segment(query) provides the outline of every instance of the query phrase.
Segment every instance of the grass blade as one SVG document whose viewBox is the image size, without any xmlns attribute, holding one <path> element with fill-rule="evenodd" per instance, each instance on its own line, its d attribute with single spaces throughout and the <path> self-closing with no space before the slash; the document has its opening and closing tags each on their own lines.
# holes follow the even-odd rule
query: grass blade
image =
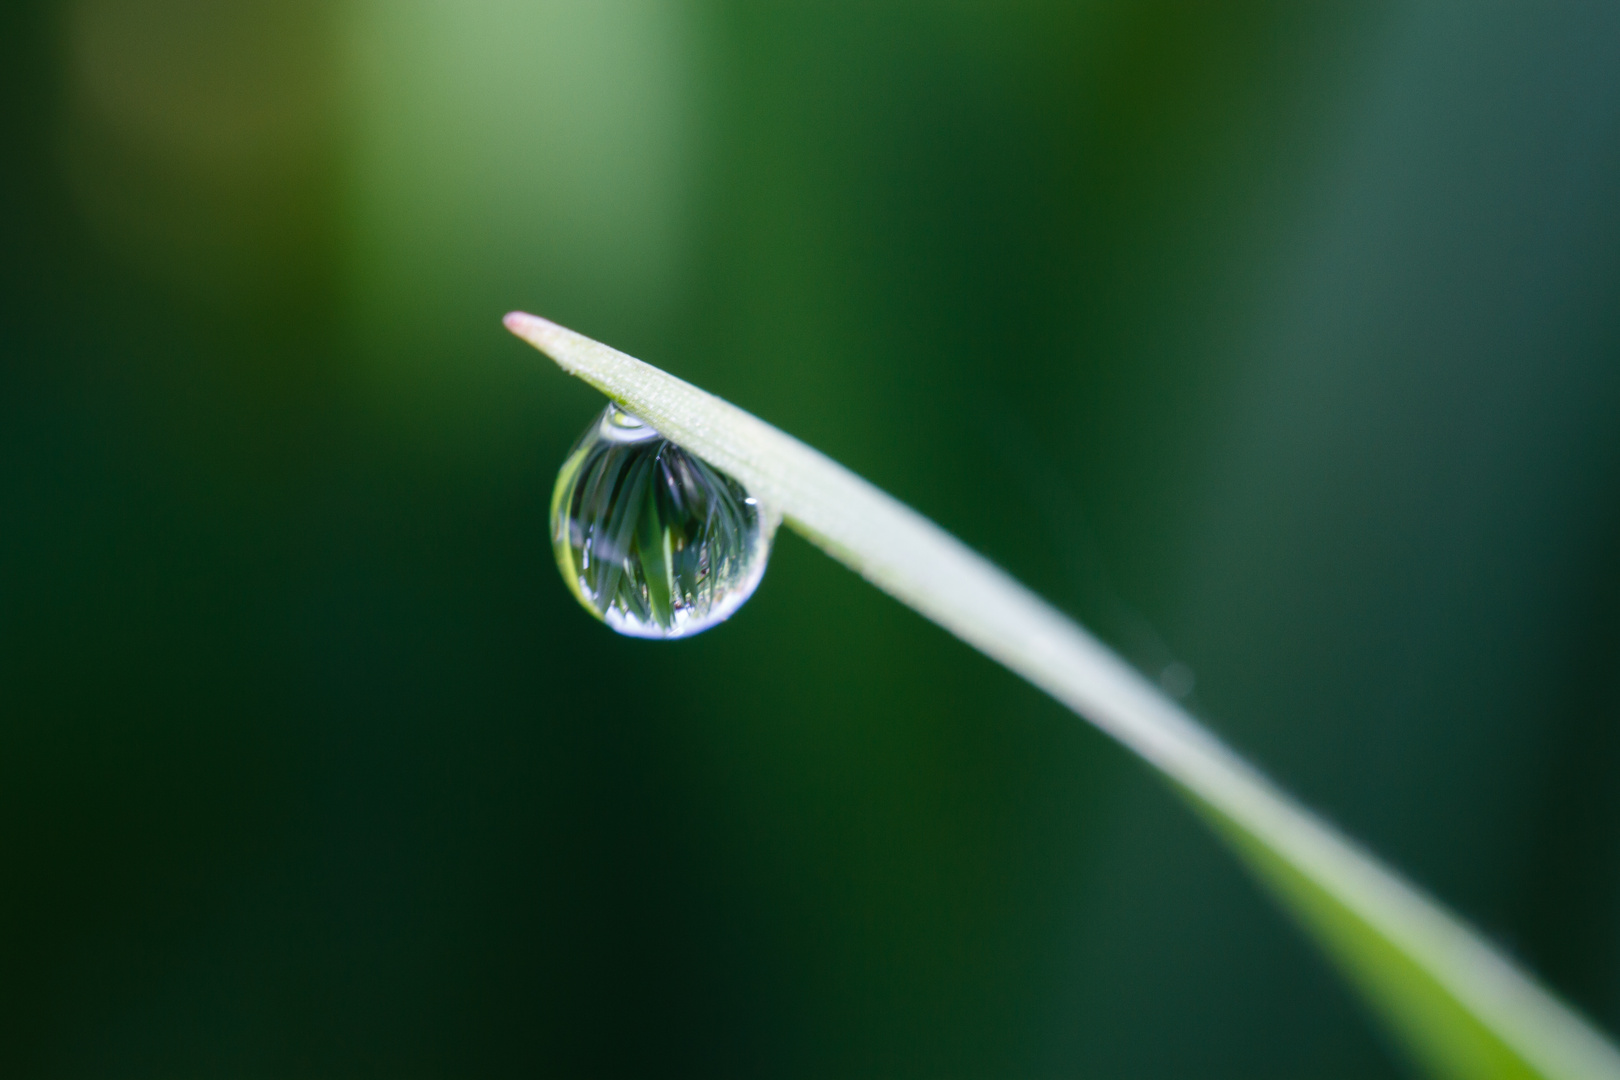
<svg viewBox="0 0 1620 1080">
<path fill-rule="evenodd" d="M 1543 1077 L 1553 1080 L 1620 1080 L 1620 1054 L 1603 1035 L 1452 914 L 1302 806 L 1218 740 L 1165 694 L 1072 621 L 939 527 L 819 452 L 723 400 L 636 359 L 537 317 L 514 312 L 505 319 L 510 330 L 651 424 L 663 435 L 737 478 L 801 534 L 876 585 L 1040 688 L 1121 742 L 1172 780 L 1330 955 L 1420 1061 L 1437 1075 L 1456 1078 Z"/>
</svg>

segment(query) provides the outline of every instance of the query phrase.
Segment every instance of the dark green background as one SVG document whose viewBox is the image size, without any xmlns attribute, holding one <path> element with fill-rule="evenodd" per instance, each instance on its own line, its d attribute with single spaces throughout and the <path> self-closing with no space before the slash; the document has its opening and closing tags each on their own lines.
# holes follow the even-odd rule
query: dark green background
<svg viewBox="0 0 1620 1080">
<path fill-rule="evenodd" d="M 1179 661 L 1198 677 L 1189 705 L 1296 792 L 1453 905 L 1611 1030 L 1620 1024 L 1620 7 L 1610 2 L 854 2 L 79 0 L 0 7 L 0 1074 L 10 1077 L 824 1076 L 1353 1077 L 1402 1074 L 1403 1059 L 1295 930 L 1163 786 L 1094 731 L 788 534 L 752 603 L 715 632 L 670 646 L 619 639 L 578 610 L 553 569 L 544 514 L 555 468 L 600 401 L 499 328 L 510 307 L 543 313 L 709 387 L 829 452 L 988 553 L 1154 674 Z"/>
</svg>

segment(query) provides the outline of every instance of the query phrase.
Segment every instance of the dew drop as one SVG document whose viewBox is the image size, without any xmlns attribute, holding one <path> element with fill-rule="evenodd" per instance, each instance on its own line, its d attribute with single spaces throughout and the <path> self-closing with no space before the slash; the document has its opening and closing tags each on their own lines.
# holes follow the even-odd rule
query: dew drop
<svg viewBox="0 0 1620 1080">
<path fill-rule="evenodd" d="M 558 474 L 551 505 L 551 527 L 555 555 L 564 580 L 585 608 L 616 631 L 631 636 L 660 639 L 692 636 L 726 619 L 750 597 L 763 575 L 778 519 L 735 479 L 659 435 L 653 428 L 615 404 L 608 406 L 579 439 Z"/>
</svg>

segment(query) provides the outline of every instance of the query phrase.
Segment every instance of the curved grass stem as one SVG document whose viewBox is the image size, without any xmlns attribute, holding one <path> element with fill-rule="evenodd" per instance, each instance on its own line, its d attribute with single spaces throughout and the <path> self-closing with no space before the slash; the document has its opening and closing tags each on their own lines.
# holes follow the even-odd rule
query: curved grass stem
<svg viewBox="0 0 1620 1080">
<path fill-rule="evenodd" d="M 1566 1080 L 1620 1080 L 1620 1052 L 1599 1032 L 1450 912 L 1293 799 L 1084 629 L 942 529 L 828 457 L 737 407 L 650 365 L 533 315 L 514 313 L 506 318 L 507 328 L 683 446 L 738 479 L 754 494 L 782 513 L 787 524 L 866 579 L 1051 695 L 1135 752 L 1175 783 L 1338 963 L 1421 1062 L 1438 1075 L 1461 1078 L 1536 1076 Z"/>
</svg>

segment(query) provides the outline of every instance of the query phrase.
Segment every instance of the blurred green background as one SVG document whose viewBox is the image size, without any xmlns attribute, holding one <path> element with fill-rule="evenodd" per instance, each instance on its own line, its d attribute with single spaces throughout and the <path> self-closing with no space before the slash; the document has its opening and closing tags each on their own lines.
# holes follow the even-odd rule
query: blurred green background
<svg viewBox="0 0 1620 1080">
<path fill-rule="evenodd" d="M 1147 770 L 1052 703 L 786 534 L 757 597 L 729 623 L 688 643 L 625 641 L 585 616 L 556 577 L 544 519 L 554 471 L 600 401 L 500 328 L 508 308 L 540 312 L 706 386 L 822 448 L 939 521 L 1090 625 L 1303 797 L 1465 914 L 1611 1031 L 1620 1023 L 1620 4 L 1474 2 L 703 0 L 16 0 L 0 8 L 0 1065 L 5 1077 L 482 1077 L 561 1076 L 1361 1077 L 1406 1075 L 1404 1059 L 1294 928 Z"/>
</svg>

